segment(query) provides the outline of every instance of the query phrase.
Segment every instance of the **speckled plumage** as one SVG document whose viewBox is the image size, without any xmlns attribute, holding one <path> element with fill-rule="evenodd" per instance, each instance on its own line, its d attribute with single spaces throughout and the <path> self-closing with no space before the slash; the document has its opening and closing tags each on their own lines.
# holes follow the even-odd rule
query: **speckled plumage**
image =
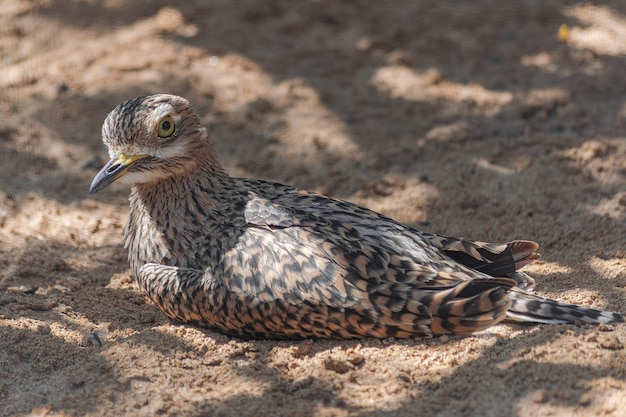
<svg viewBox="0 0 626 417">
<path fill-rule="evenodd" d="M 362 207 L 276 183 L 230 177 L 221 167 L 205 128 L 187 100 L 169 94 L 137 98 L 121 104 L 106 117 L 102 136 L 112 158 L 94 179 L 89 193 L 95 193 L 116 180 L 132 184 L 129 219 L 125 229 L 125 243 L 138 286 L 170 319 L 194 324 L 239 337 L 305 338 L 403 337 L 474 333 L 505 319 L 545 323 L 607 323 L 624 321 L 621 315 L 566 304 L 533 295 L 534 280 L 517 269 L 538 258 L 536 243 L 522 240 L 499 245 L 420 232 Z"/>
</svg>

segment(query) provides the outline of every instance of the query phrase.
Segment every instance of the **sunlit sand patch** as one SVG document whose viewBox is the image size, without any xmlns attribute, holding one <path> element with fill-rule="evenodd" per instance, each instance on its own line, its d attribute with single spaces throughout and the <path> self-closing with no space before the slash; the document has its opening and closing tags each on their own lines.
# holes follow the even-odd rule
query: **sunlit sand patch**
<svg viewBox="0 0 626 417">
<path fill-rule="evenodd" d="M 572 7 L 565 10 L 565 15 L 573 17 L 583 23 L 587 27 L 581 27 L 575 26 L 571 28 L 567 38 L 568 45 L 581 49 L 587 49 L 601 55 L 616 56 L 620 56 L 626 53 L 626 18 L 622 14 L 608 6 L 600 6 L 585 4 Z"/>
<path fill-rule="evenodd" d="M 504 106 L 512 101 L 514 95 L 509 92 L 490 90 L 478 84 L 463 84 L 448 80 L 444 80 L 437 70 L 429 70 L 422 72 L 418 72 L 413 69 L 402 66 L 386 66 L 377 69 L 369 82 L 378 90 L 394 98 L 399 98 L 412 101 L 424 101 L 438 98 L 455 102 L 470 100 L 477 104 L 485 113 L 497 112 Z"/>
<path fill-rule="evenodd" d="M 599 292 L 575 286 L 573 287 L 568 287 L 567 276 L 564 275 L 562 279 L 563 283 L 560 284 L 558 289 L 551 290 L 547 290 L 540 277 L 537 280 L 535 294 L 541 296 L 557 300 L 563 302 L 602 310 L 606 310 L 606 301 Z M 555 282 L 559 282 L 558 277 Z"/>
<path fill-rule="evenodd" d="M 364 205 L 373 210 L 384 214 L 405 224 L 414 225 L 427 221 L 428 209 L 433 202 L 439 198 L 439 190 L 434 186 L 413 177 L 389 176 L 378 181 L 362 184 L 359 190 L 350 200 L 357 204 Z"/>
<path fill-rule="evenodd" d="M 323 149 L 337 156 L 344 156 L 353 159 L 358 158 L 360 154 L 360 147 L 356 144 L 348 133 L 344 122 L 340 119 L 330 110 L 326 106 L 315 89 L 302 79 L 291 79 L 271 87 L 273 100 L 283 103 L 285 128 L 282 136 L 287 142 L 286 151 L 293 154 L 301 153 L 303 144 L 315 150 Z M 315 134 L 309 137 L 303 137 L 302 132 L 318 132 L 320 124 L 326 127 L 323 134 Z"/>
<path fill-rule="evenodd" d="M 618 192 L 611 198 L 603 198 L 596 204 L 587 206 L 588 212 L 600 216 L 622 221 L 626 215 L 626 192 Z"/>
<path fill-rule="evenodd" d="M 523 66 L 532 67 L 536 67 L 541 69 L 549 73 L 553 73 L 557 71 L 558 66 L 555 62 L 555 55 L 545 51 L 540 52 L 540 53 L 532 55 L 526 55 L 521 58 L 520 61 Z"/>
<path fill-rule="evenodd" d="M 252 130 L 265 145 L 264 149 L 272 155 L 277 155 L 289 160 L 295 159 L 304 164 L 316 165 L 328 155 L 358 161 L 363 155 L 360 146 L 353 140 L 343 120 L 328 107 L 319 93 L 305 78 L 295 77 L 277 82 L 255 62 L 243 56 L 231 52 L 222 57 L 206 56 L 194 61 L 191 66 L 191 70 L 198 75 L 198 81 L 203 88 L 213 92 L 214 96 L 209 117 L 216 118 L 221 123 Z M 208 71 L 211 77 L 202 77 Z"/>
<path fill-rule="evenodd" d="M 48 334 L 67 343 L 81 346 L 84 345 L 85 336 L 91 333 L 96 326 L 87 319 L 81 316 L 77 317 L 71 317 L 68 315 L 63 315 L 63 321 L 56 321 L 40 320 L 31 318 L 7 319 L 2 319 L 2 326 L 16 329 L 29 330 L 36 334 L 43 335 Z M 49 310 L 57 312 L 63 311 L 65 307 L 62 303 Z M 105 337 L 100 336 L 103 342 Z M 103 334 L 100 331 L 99 335 Z"/>
<path fill-rule="evenodd" d="M 22 247 L 28 238 L 45 241 L 50 240 L 66 239 L 77 244 L 98 245 L 105 245 L 113 239 L 119 240 L 120 229 L 126 214 L 119 214 L 119 208 L 112 204 L 88 202 L 81 207 L 65 204 L 31 193 L 20 203 L 20 209 L 6 218 L 4 227 L 0 236 L 16 247 Z M 100 214 L 95 217 L 94 212 L 97 210 Z"/>
<path fill-rule="evenodd" d="M 48 79 L 43 75 L 63 77 L 67 74 L 72 74 L 75 79 L 67 80 L 71 84 L 76 83 L 81 84 L 86 94 L 96 94 L 109 87 L 112 69 L 131 72 L 151 67 L 153 62 L 160 60 L 162 65 L 179 63 L 184 58 L 173 42 L 164 40 L 161 35 L 174 34 L 184 37 L 190 37 L 197 33 L 197 28 L 192 24 L 186 22 L 179 10 L 169 7 L 165 7 L 155 12 L 154 16 L 138 20 L 134 24 L 103 33 L 100 27 L 92 27 L 89 34 L 97 37 L 85 36 L 85 29 L 74 29 L 69 25 L 63 25 L 62 30 L 56 29 L 63 37 L 48 43 L 48 51 L 35 53 L 28 47 L 13 51 L 4 67 L 0 87 L 7 88 L 31 84 L 36 87 L 41 81 Z M 37 25 L 50 30 L 61 24 L 53 19 L 39 19 Z M 160 79 L 161 74 L 154 72 L 148 76 L 147 82 Z M 74 70 L 91 62 L 98 62 L 94 65 L 88 65 L 84 71 Z M 65 58 L 58 60 L 51 58 L 61 55 Z M 145 55 L 138 50 L 145 46 Z M 54 95 L 54 89 L 44 89 Z M 159 49 L 159 54 L 149 53 Z"/>
<path fill-rule="evenodd" d="M 623 277 L 626 270 L 626 258 L 622 257 L 615 257 L 608 259 L 603 259 L 596 257 L 592 257 L 589 261 L 589 267 L 596 273 L 601 276 L 605 279 L 613 279 L 619 277 Z"/>
<path fill-rule="evenodd" d="M 542 276 L 554 275 L 557 281 L 561 276 L 563 280 L 577 272 L 573 269 L 557 262 L 549 262 L 541 260 L 524 267 L 523 271 L 533 276 L 536 280 L 536 294 L 545 296 L 566 302 L 581 305 L 598 308 L 602 308 L 603 299 L 598 292 L 586 289 L 578 288 L 573 288 L 567 289 L 563 288 L 558 291 L 546 291 L 545 286 L 541 284 L 543 280 Z"/>
<path fill-rule="evenodd" d="M 539 274 L 543 275 L 554 274 L 569 274 L 573 272 L 573 269 L 557 262 L 551 262 L 540 260 L 524 267 L 523 271 L 530 274 Z M 538 281 L 541 279 L 540 277 Z M 541 250 L 538 251 L 541 252 Z M 540 282 L 537 283 L 540 284 Z"/>
<path fill-rule="evenodd" d="M 564 150 L 558 153 L 567 163 L 577 170 L 581 171 L 587 176 L 601 184 L 616 184 L 620 185 L 624 182 L 626 170 L 626 162 L 623 156 L 626 152 L 626 144 L 622 138 L 599 138 L 585 141 L 579 146 Z"/>
</svg>

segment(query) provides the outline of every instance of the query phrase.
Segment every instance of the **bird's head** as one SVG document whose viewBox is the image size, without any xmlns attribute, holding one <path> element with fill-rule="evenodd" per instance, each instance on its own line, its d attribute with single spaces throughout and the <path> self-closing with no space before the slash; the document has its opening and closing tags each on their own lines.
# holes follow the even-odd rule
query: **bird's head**
<svg viewBox="0 0 626 417">
<path fill-rule="evenodd" d="M 183 173 L 197 165 L 201 153 L 213 152 L 206 131 L 194 109 L 186 99 L 174 95 L 160 94 L 128 100 L 118 105 L 107 117 L 102 128 L 103 141 L 107 147 L 111 158 L 92 181 L 89 193 L 94 194 L 116 181 L 128 184 L 146 183 Z"/>
</svg>

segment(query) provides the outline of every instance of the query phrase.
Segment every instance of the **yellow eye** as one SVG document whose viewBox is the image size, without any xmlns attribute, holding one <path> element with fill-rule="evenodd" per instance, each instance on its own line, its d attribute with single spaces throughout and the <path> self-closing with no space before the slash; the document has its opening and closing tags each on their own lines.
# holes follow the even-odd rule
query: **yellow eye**
<svg viewBox="0 0 626 417">
<path fill-rule="evenodd" d="M 158 123 L 157 130 L 156 134 L 158 139 L 167 139 L 174 135 L 175 131 L 175 126 L 173 118 L 169 115 L 165 115 Z"/>
</svg>

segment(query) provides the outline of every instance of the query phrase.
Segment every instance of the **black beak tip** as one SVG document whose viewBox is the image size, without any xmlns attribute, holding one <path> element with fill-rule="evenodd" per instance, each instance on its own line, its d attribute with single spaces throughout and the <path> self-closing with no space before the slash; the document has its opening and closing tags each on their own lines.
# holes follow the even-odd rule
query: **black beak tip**
<svg viewBox="0 0 626 417">
<path fill-rule="evenodd" d="M 105 188 L 113 182 L 119 175 L 119 171 L 123 168 L 118 164 L 114 163 L 110 161 L 99 171 L 93 179 L 88 192 L 89 195 L 93 195 Z"/>
<path fill-rule="evenodd" d="M 93 185 L 93 182 L 89 189 L 88 194 L 90 196 L 91 196 L 95 194 L 99 191 L 96 186 L 95 188 Z"/>
<path fill-rule="evenodd" d="M 88 195 L 93 195 L 97 193 L 103 188 L 105 188 L 101 185 L 103 185 L 102 181 L 99 180 L 99 176 L 96 176 L 91 183 L 88 191 Z"/>
</svg>

